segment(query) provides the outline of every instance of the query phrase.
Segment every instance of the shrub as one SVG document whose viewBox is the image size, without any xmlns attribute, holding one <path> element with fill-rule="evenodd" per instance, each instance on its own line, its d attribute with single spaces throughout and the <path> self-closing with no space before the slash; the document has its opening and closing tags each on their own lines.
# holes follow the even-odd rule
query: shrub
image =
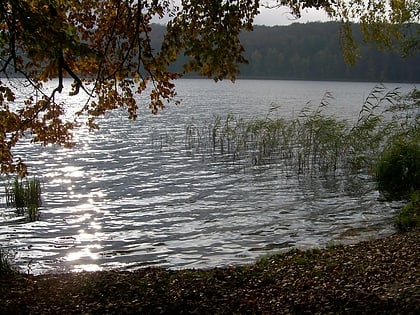
<svg viewBox="0 0 420 315">
<path fill-rule="evenodd" d="M 377 171 L 376 171 L 379 189 L 389 199 L 400 199 L 407 198 L 415 191 L 420 189 L 420 143 L 414 139 L 409 139 L 395 138 L 391 143 L 384 151 L 377 165 Z"/>
<path fill-rule="evenodd" d="M 409 203 L 405 207 L 401 209 L 397 216 L 395 220 L 395 224 L 398 229 L 402 231 L 405 231 L 411 228 L 420 228 L 420 191 L 413 194 Z"/>
</svg>

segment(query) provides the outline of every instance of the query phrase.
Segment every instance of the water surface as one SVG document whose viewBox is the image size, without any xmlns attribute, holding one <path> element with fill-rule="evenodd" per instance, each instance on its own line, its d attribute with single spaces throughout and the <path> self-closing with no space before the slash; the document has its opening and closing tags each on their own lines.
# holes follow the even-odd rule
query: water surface
<svg viewBox="0 0 420 315">
<path fill-rule="evenodd" d="M 38 146 L 27 142 L 16 148 L 16 155 L 27 159 L 32 174 L 42 179 L 43 204 L 39 221 L 30 223 L 3 205 L 0 209 L 0 239 L 2 246 L 16 252 L 15 261 L 21 268 L 33 273 L 109 269 L 113 268 L 132 269 L 152 265 L 174 268 L 202 268 L 249 263 L 266 254 L 295 247 L 316 247 L 339 241 L 351 242 L 393 233 L 392 220 L 397 208 L 382 200 L 372 179 L 364 173 L 348 177 L 298 177 L 277 168 L 247 168 L 239 170 L 231 169 L 222 161 L 207 158 L 199 154 L 191 154 L 185 147 L 185 129 L 191 122 L 204 125 L 212 122 L 214 115 L 226 116 L 229 112 L 246 117 L 265 117 L 271 108 L 277 108 L 275 114 L 284 117 L 295 117 L 304 106 L 318 106 L 326 92 L 332 92 L 335 98 L 330 100 L 329 114 L 348 120 L 356 119 L 364 100 L 376 84 L 369 83 L 240 80 L 234 85 L 228 82 L 215 83 L 207 80 L 181 80 L 177 83 L 180 106 L 170 105 L 156 117 L 147 111 L 147 102 L 143 101 L 138 121 L 131 122 L 119 111 L 108 114 L 99 120 L 101 130 L 91 133 L 83 128 L 74 133 L 78 144 L 74 149 Z M 65 100 L 69 103 L 69 112 L 77 110 L 83 102 L 82 97 Z M 389 89 L 397 86 L 389 83 Z M 403 89 L 413 88 L 406 84 Z"/>
</svg>

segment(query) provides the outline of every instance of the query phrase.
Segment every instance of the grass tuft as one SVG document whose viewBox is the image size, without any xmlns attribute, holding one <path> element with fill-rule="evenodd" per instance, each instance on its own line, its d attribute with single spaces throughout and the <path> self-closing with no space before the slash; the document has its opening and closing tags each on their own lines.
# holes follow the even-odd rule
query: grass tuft
<svg viewBox="0 0 420 315">
<path fill-rule="evenodd" d="M 19 179 L 18 177 L 15 177 L 12 183 L 8 185 L 5 189 L 7 206 L 15 207 L 17 215 L 27 215 L 29 221 L 34 221 L 38 220 L 39 216 L 39 208 L 42 204 L 41 195 L 41 184 L 39 179 L 35 178 L 28 180 Z"/>
</svg>

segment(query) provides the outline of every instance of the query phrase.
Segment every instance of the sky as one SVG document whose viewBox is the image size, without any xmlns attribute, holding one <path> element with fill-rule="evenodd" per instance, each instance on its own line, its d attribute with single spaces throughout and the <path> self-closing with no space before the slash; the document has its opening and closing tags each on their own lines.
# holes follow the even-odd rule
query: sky
<svg viewBox="0 0 420 315">
<path fill-rule="evenodd" d="M 282 7 L 283 8 L 273 9 L 260 8 L 260 14 L 254 19 L 254 24 L 259 25 L 273 26 L 276 25 L 288 25 L 293 23 L 320 22 L 318 21 L 325 22 L 329 20 L 325 12 L 321 10 L 311 9 L 307 9 L 302 12 L 302 16 L 299 20 L 291 14 L 289 8 Z"/>
<path fill-rule="evenodd" d="M 325 12 L 321 10 L 311 9 L 306 9 L 302 11 L 302 16 L 300 19 L 296 19 L 290 12 L 290 8 L 284 7 L 273 9 L 269 9 L 262 7 L 260 9 L 260 14 L 254 19 L 254 24 L 259 25 L 273 26 L 276 25 L 289 25 L 293 23 L 297 23 L 316 22 L 320 21 L 324 22 L 329 20 Z M 167 18 L 162 19 L 154 19 L 153 21 L 157 23 L 167 23 Z M 177 1 L 174 2 L 177 4 Z"/>
</svg>

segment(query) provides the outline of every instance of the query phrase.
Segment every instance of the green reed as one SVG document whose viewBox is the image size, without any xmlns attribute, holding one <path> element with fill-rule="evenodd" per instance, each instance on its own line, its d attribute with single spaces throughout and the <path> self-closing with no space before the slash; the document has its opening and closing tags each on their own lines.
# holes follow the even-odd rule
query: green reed
<svg viewBox="0 0 420 315">
<path fill-rule="evenodd" d="M 395 91 L 386 92 L 384 88 L 380 86 L 374 88 L 363 105 L 357 121 L 352 124 L 346 120 L 339 120 L 324 113 L 332 98 L 331 93 L 326 93 L 317 108 L 313 109 L 308 105 L 302 109 L 296 118 L 288 120 L 268 115 L 264 118 L 244 119 L 230 114 L 225 118 L 218 116 L 206 127 L 193 124 L 187 127 L 186 140 L 186 149 L 194 154 L 202 154 L 204 158 L 220 159 L 226 163 L 230 163 L 243 168 L 273 166 L 280 170 L 297 172 L 297 174 L 332 173 L 352 173 L 364 170 L 372 173 L 374 163 L 377 159 L 387 139 L 391 136 L 394 129 L 393 123 L 385 120 L 379 108 L 386 103 L 393 105 L 399 101 L 399 94 Z"/>
<path fill-rule="evenodd" d="M 39 208 L 42 204 L 41 195 L 41 184 L 39 179 L 35 178 L 29 179 L 30 180 L 25 179 L 25 180 L 15 177 L 12 183 L 5 187 L 6 201 L 7 206 L 11 206 L 16 208 L 16 213 L 19 215 L 27 215 L 29 221 L 36 221 L 39 216 Z"/>
</svg>

